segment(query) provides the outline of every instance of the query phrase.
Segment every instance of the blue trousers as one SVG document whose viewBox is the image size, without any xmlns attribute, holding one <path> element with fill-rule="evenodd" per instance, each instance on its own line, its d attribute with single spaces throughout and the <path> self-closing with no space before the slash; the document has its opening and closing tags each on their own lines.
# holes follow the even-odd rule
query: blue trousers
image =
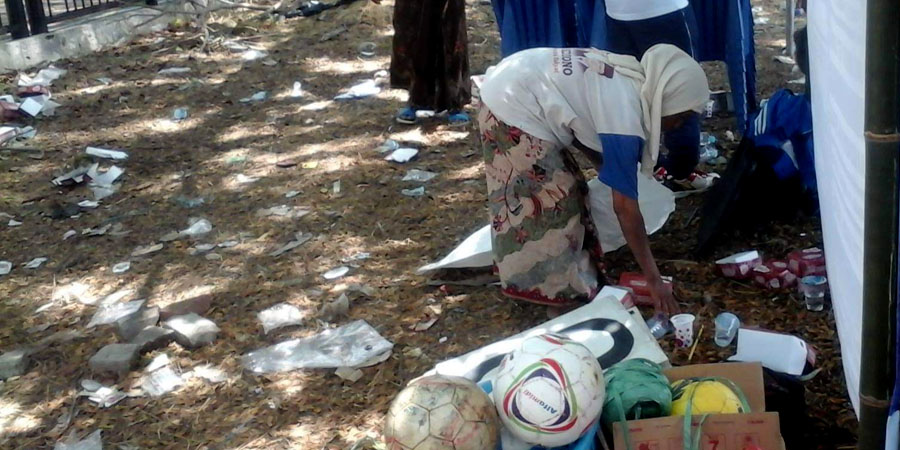
<svg viewBox="0 0 900 450">
<path fill-rule="evenodd" d="M 639 59 L 651 46 L 662 43 L 675 45 L 697 60 L 699 44 L 696 19 L 692 7 L 688 7 L 662 16 L 636 21 L 622 21 L 607 17 L 607 42 L 608 50 L 614 53 L 632 55 Z M 687 178 L 699 162 L 700 116 L 694 116 L 680 128 L 666 133 L 663 140 L 669 154 L 660 156 L 659 165 L 665 168 L 670 175 L 677 179 Z"/>
</svg>

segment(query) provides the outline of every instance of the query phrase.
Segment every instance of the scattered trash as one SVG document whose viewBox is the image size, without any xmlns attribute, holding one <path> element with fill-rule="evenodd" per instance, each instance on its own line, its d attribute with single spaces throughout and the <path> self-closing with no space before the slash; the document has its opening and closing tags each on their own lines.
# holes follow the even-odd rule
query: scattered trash
<svg viewBox="0 0 900 450">
<path fill-rule="evenodd" d="M 645 276 L 641 273 L 635 272 L 625 272 L 620 275 L 618 286 L 628 291 L 632 294 L 634 303 L 638 305 L 649 306 L 654 305 L 648 283 Z M 669 276 L 662 276 L 663 283 L 670 291 L 673 286 L 673 279 Z"/>
<path fill-rule="evenodd" d="M 107 224 L 99 227 L 85 229 L 82 231 L 82 235 L 89 236 L 100 236 L 104 235 L 112 228 L 112 224 Z"/>
<path fill-rule="evenodd" d="M 155 360 L 150 364 L 146 370 L 147 374 L 142 377 L 141 384 L 141 388 L 152 397 L 158 397 L 174 391 L 184 385 L 184 380 L 169 366 L 167 357 L 164 353 L 162 356 L 166 356 L 165 361 L 159 363 Z"/>
<path fill-rule="evenodd" d="M 717 266 L 722 275 L 728 278 L 741 279 L 748 279 L 752 274 L 752 269 L 761 263 L 761 258 L 758 252 L 754 251 L 741 252 L 716 261 Z"/>
<path fill-rule="evenodd" d="M 828 290 L 827 277 L 818 275 L 811 275 L 801 278 L 799 285 L 799 291 L 804 297 L 807 310 L 816 312 L 824 310 L 824 300 Z"/>
<path fill-rule="evenodd" d="M 292 198 L 297 196 L 301 193 L 300 192 L 295 190 L 292 190 L 285 193 L 285 195 L 286 198 Z"/>
<path fill-rule="evenodd" d="M 295 160 L 291 159 L 286 159 L 288 160 L 281 160 L 275 163 L 276 167 L 283 168 L 289 168 L 294 167 L 298 164 Z"/>
<path fill-rule="evenodd" d="M 8 227 L 17 227 L 22 225 L 24 223 L 13 219 L 9 219 L 8 223 Z"/>
<path fill-rule="evenodd" d="M 143 256 L 162 250 L 165 244 L 159 243 L 146 246 L 139 246 L 134 249 L 131 254 L 132 257 L 136 257 Z"/>
<path fill-rule="evenodd" d="M 674 328 L 676 341 L 676 346 L 683 348 L 690 347 L 693 343 L 693 329 L 695 318 L 695 316 L 691 314 L 679 314 L 669 318 Z"/>
<path fill-rule="evenodd" d="M 385 160 L 400 163 L 405 163 L 411 160 L 418 154 L 418 150 L 413 148 L 398 148 L 385 158 Z"/>
<path fill-rule="evenodd" d="M 212 249 L 216 248 L 216 244 L 199 244 L 189 250 L 189 255 L 193 256 L 211 251 Z"/>
<path fill-rule="evenodd" d="M 278 65 L 278 61 L 272 58 L 265 58 L 262 62 L 263 65 L 268 66 L 274 66 Z"/>
<path fill-rule="evenodd" d="M 244 103 L 259 102 L 263 101 L 267 99 L 268 95 L 267 91 L 259 91 L 250 96 L 240 99 L 239 102 Z"/>
<path fill-rule="evenodd" d="M 204 235 L 212 231 L 212 225 L 207 219 L 197 218 L 190 218 L 189 221 L 190 226 L 187 228 L 179 232 L 179 235 L 184 236 L 191 237 L 195 237 Z"/>
<path fill-rule="evenodd" d="M 370 57 L 375 56 L 375 51 L 377 47 L 374 42 L 363 42 L 358 46 L 358 50 L 361 56 L 366 57 Z"/>
<path fill-rule="evenodd" d="M 360 379 L 364 375 L 362 371 L 358 369 L 347 367 L 341 367 L 335 370 L 335 375 L 352 383 L 354 383 Z"/>
<path fill-rule="evenodd" d="M 248 176 L 244 174 L 237 174 L 235 177 L 235 181 L 240 184 L 248 184 L 257 182 L 260 178 Z"/>
<path fill-rule="evenodd" d="M 26 269 L 35 269 L 39 268 L 42 264 L 48 260 L 48 258 L 44 257 L 38 257 L 33 259 L 24 265 L 25 270 Z"/>
<path fill-rule="evenodd" d="M 448 337 L 444 336 L 445 337 L 441 337 L 438 342 L 441 344 L 446 343 L 448 341 Z"/>
<path fill-rule="evenodd" d="M 101 430 L 96 430 L 82 440 L 79 440 L 72 435 L 65 441 L 60 441 L 55 444 L 53 450 L 102 450 L 103 448 L 101 437 Z"/>
<path fill-rule="evenodd" d="M 0 261 L 0 276 L 9 274 L 11 272 L 13 265 L 11 262 L 7 261 Z"/>
<path fill-rule="evenodd" d="M 402 195 L 410 197 L 420 197 L 425 195 L 425 186 L 421 186 L 413 189 L 402 189 L 401 192 Z"/>
<path fill-rule="evenodd" d="M 11 350 L 0 354 L 0 380 L 6 380 L 10 378 L 20 376 L 26 373 L 31 361 L 30 356 L 30 351 L 25 349 L 19 349 L 15 350 Z"/>
<path fill-rule="evenodd" d="M 140 356 L 140 346 L 132 344 L 113 343 L 103 347 L 89 359 L 89 365 L 92 371 L 99 372 L 111 372 L 123 375 L 131 370 L 136 363 Z"/>
<path fill-rule="evenodd" d="M 368 259 L 371 257 L 371 254 L 367 252 L 359 252 L 349 257 L 345 258 L 344 257 L 341 261 L 345 263 L 348 263 L 356 261 L 360 261 Z"/>
<path fill-rule="evenodd" d="M 214 384 L 223 382 L 229 380 L 226 372 L 210 364 L 204 364 L 194 368 L 190 373 L 186 374 L 181 378 L 200 378 L 210 383 Z"/>
<path fill-rule="evenodd" d="M 124 262 L 118 263 L 113 266 L 111 270 L 113 274 L 121 274 L 126 272 L 130 270 L 131 264 L 128 260 Z"/>
<path fill-rule="evenodd" d="M 210 253 L 204 256 L 204 258 L 209 261 L 219 261 L 224 260 L 222 256 L 216 253 Z"/>
<path fill-rule="evenodd" d="M 159 70 L 157 74 L 164 75 L 183 74 L 191 72 L 191 69 L 188 67 L 170 67 L 172 68 L 167 68 Z"/>
<path fill-rule="evenodd" d="M 290 95 L 290 97 L 295 98 L 299 98 L 303 96 L 304 94 L 302 88 L 302 83 L 299 81 L 294 81 Z"/>
<path fill-rule="evenodd" d="M 804 277 L 812 275 L 826 276 L 826 265 L 824 252 L 818 248 L 809 248 L 802 250 L 793 252 L 788 255 L 788 266 L 792 273 L 799 277 Z"/>
<path fill-rule="evenodd" d="M 258 210 L 256 214 L 259 217 L 267 217 L 276 216 L 294 220 L 299 219 L 307 215 L 312 211 L 309 208 L 297 206 L 281 205 Z"/>
<path fill-rule="evenodd" d="M 77 232 L 74 230 L 70 230 L 65 233 L 64 234 L 62 240 L 64 241 L 68 239 L 77 235 Z"/>
<path fill-rule="evenodd" d="M 484 267 L 491 266 L 493 262 L 490 225 L 486 225 L 469 236 L 452 251 L 446 256 L 437 262 L 420 267 L 416 272 L 418 274 L 445 268 L 455 268 Z"/>
<path fill-rule="evenodd" d="M 703 164 L 707 164 L 719 157 L 719 152 L 716 146 L 717 139 L 713 136 L 703 131 L 700 138 L 700 147 L 699 162 Z"/>
<path fill-rule="evenodd" d="M 108 408 L 127 398 L 127 394 L 118 390 L 115 386 L 109 387 L 92 380 L 82 380 L 81 383 L 83 390 L 78 393 L 79 396 L 84 396 L 102 408 Z"/>
<path fill-rule="evenodd" d="M 18 74 L 17 85 L 21 87 L 42 86 L 50 86 L 52 82 L 66 74 L 67 70 L 58 68 L 50 64 L 47 68 L 39 70 L 37 74 L 33 77 L 31 77 L 25 74 Z"/>
<path fill-rule="evenodd" d="M 136 313 L 141 309 L 145 302 L 144 300 L 135 300 L 130 302 L 120 303 L 108 303 L 101 305 L 95 313 L 90 321 L 87 325 L 87 328 L 92 328 L 99 325 L 105 325 L 114 323 L 120 319 Z M 110 300 L 104 299 L 104 303 Z M 131 293 L 126 291 L 126 295 Z"/>
<path fill-rule="evenodd" d="M 341 193 L 341 182 L 342 181 L 338 180 L 332 183 L 332 194 L 338 197 Z"/>
<path fill-rule="evenodd" d="M 393 344 L 382 337 L 376 330 L 363 320 L 358 320 L 337 328 L 325 330 L 313 336 L 285 341 L 278 344 L 251 352 L 242 357 L 242 362 L 247 369 L 255 373 L 274 373 L 306 368 L 366 367 L 382 362 L 390 356 Z"/>
<path fill-rule="evenodd" d="M 791 84 L 806 84 L 806 77 L 801 77 L 801 78 L 790 80 L 786 83 Z"/>
<path fill-rule="evenodd" d="M 774 60 L 782 63 L 788 65 L 794 65 L 795 63 L 794 59 L 788 56 L 782 55 L 775 55 L 773 58 Z"/>
<path fill-rule="evenodd" d="M 728 359 L 732 361 L 759 362 L 765 367 L 775 371 L 797 376 L 801 375 L 808 360 L 812 359 L 810 351 L 806 342 L 796 336 L 761 330 L 753 330 L 745 328 L 739 328 L 736 354 Z"/>
<path fill-rule="evenodd" d="M 95 164 L 89 168 L 86 174 L 91 180 L 89 185 L 96 200 L 99 201 L 115 193 L 119 189 L 112 184 L 124 173 L 124 170 L 116 166 L 112 166 L 104 172 L 98 172 L 99 164 Z"/>
<path fill-rule="evenodd" d="M 99 158 L 117 160 L 124 160 L 128 159 L 129 155 L 125 152 L 117 150 L 112 150 L 88 146 L 85 150 L 85 153 L 88 155 L 94 156 Z"/>
<path fill-rule="evenodd" d="M 205 199 L 202 197 L 188 197 L 180 195 L 174 199 L 174 202 L 183 208 L 190 209 L 198 207 L 205 203 Z"/>
<path fill-rule="evenodd" d="M 384 143 L 375 149 L 380 153 L 384 153 L 394 151 L 400 148 L 400 146 L 398 142 L 392 139 L 387 139 Z"/>
<path fill-rule="evenodd" d="M 172 119 L 173 121 L 178 122 L 185 120 L 188 116 L 188 109 L 186 108 L 176 108 L 173 112 Z"/>
<path fill-rule="evenodd" d="M 112 84 L 113 80 L 111 78 L 105 77 L 100 77 L 96 79 L 99 82 L 103 85 L 108 85 Z"/>
<path fill-rule="evenodd" d="M 437 173 L 416 169 L 410 169 L 403 178 L 402 181 L 406 181 L 425 182 L 429 181 L 437 176 Z"/>
<path fill-rule="evenodd" d="M 55 185 L 62 186 L 80 184 L 84 182 L 84 178 L 85 176 L 91 168 L 91 166 L 81 166 L 57 177 L 50 181 Z"/>
<path fill-rule="evenodd" d="M 327 280 L 334 280 L 340 278 L 344 276 L 349 272 L 350 268 L 346 266 L 341 266 L 330 270 L 326 272 L 322 276 Z"/>
<path fill-rule="evenodd" d="M 236 246 L 240 244 L 240 242 L 235 240 L 229 240 L 218 244 L 217 247 L 222 248 L 231 248 Z"/>
<path fill-rule="evenodd" d="M 762 286 L 771 289 L 779 289 L 793 286 L 797 280 L 797 276 L 792 273 L 788 268 L 788 264 L 782 261 L 776 260 L 757 265 L 753 269 L 753 281 Z"/>
<path fill-rule="evenodd" d="M 304 314 L 296 306 L 286 303 L 279 303 L 258 313 L 257 316 L 263 327 L 264 334 L 268 334 L 271 331 L 290 326 L 300 325 L 304 318 Z"/>
<path fill-rule="evenodd" d="M 646 321 L 646 323 L 651 333 L 656 340 L 660 339 L 672 331 L 671 324 L 665 314 L 659 313 L 656 314 Z"/>
<path fill-rule="evenodd" d="M 367 80 L 353 86 L 345 93 L 335 96 L 333 100 L 350 100 L 366 98 L 376 95 L 382 91 L 375 80 Z"/>
<path fill-rule="evenodd" d="M 715 317 L 715 329 L 714 340 L 716 345 L 720 347 L 726 347 L 730 345 L 737 334 L 741 324 L 739 318 L 733 314 L 728 312 L 724 312 Z"/>
<path fill-rule="evenodd" d="M 432 327 L 438 320 L 442 310 L 441 306 L 436 304 L 427 305 L 425 313 L 425 318 L 411 327 L 412 330 L 418 332 L 426 331 Z"/>
<path fill-rule="evenodd" d="M 735 142 L 736 141 L 736 137 L 734 133 L 730 130 L 726 130 L 725 135 L 726 139 L 731 142 Z"/>
<path fill-rule="evenodd" d="M 276 257 L 281 255 L 289 251 L 302 245 L 312 239 L 313 235 L 309 233 L 296 232 L 295 239 L 289 242 L 283 246 L 269 253 L 269 256 Z"/>
<path fill-rule="evenodd" d="M 266 58 L 269 54 L 265 51 L 254 49 L 249 49 L 241 54 L 241 59 L 247 62 L 254 61 L 260 59 Z"/>
<path fill-rule="evenodd" d="M 327 320 L 329 321 L 339 317 L 348 316 L 350 304 L 349 298 L 346 294 L 342 294 L 339 298 L 331 302 L 324 304 L 320 312 L 320 316 L 323 320 Z"/>
</svg>

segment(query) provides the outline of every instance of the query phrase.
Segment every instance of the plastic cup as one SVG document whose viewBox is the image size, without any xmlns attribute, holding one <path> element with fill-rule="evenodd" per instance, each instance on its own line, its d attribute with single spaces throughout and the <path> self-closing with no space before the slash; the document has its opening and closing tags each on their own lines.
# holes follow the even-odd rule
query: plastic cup
<svg viewBox="0 0 900 450">
<path fill-rule="evenodd" d="M 827 278 L 823 276 L 807 276 L 800 279 L 799 290 L 803 294 L 807 310 L 816 312 L 824 310 L 825 296 L 828 289 Z"/>
<path fill-rule="evenodd" d="M 725 312 L 718 315 L 715 320 L 715 335 L 714 339 L 717 346 L 722 347 L 726 347 L 730 345 L 735 337 L 740 326 L 740 321 L 738 317 L 731 313 Z"/>
<path fill-rule="evenodd" d="M 671 331 L 671 326 L 669 322 L 666 318 L 664 314 L 657 314 L 652 317 L 645 322 L 654 338 L 659 339 L 663 337 Z"/>
<path fill-rule="evenodd" d="M 679 314 L 669 318 L 675 330 L 676 343 L 678 347 L 690 347 L 693 343 L 693 325 L 695 320 L 695 316 L 691 314 Z"/>
</svg>

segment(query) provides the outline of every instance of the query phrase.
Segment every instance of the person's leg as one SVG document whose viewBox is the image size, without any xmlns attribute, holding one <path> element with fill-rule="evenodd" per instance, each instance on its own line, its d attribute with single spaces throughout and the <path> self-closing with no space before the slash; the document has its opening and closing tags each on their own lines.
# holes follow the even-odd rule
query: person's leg
<svg viewBox="0 0 900 450">
<path fill-rule="evenodd" d="M 629 26 L 632 22 L 617 20 L 607 16 L 606 18 L 607 32 L 606 36 L 607 50 L 613 53 L 627 55 L 631 55 L 639 58 L 641 53 L 639 52 L 632 34 L 631 27 Z"/>
<path fill-rule="evenodd" d="M 447 110 L 451 124 L 460 125 L 469 123 L 469 117 L 462 112 L 463 106 L 471 101 L 471 92 L 467 43 L 467 37 L 464 0 L 446 0 L 446 6 L 439 25 L 442 31 L 440 39 L 440 53 L 438 57 L 437 71 L 438 75 L 435 111 Z"/>
<path fill-rule="evenodd" d="M 628 27 L 633 37 L 639 58 L 652 46 L 658 44 L 670 44 L 678 47 L 696 59 L 698 55 L 698 30 L 695 16 L 692 8 L 689 6 L 680 10 L 657 17 L 636 21 L 628 22 Z"/>
<path fill-rule="evenodd" d="M 681 128 L 665 133 L 664 142 L 668 154 L 660 158 L 660 165 L 665 168 L 669 175 L 678 180 L 686 179 L 691 175 L 699 161 L 699 149 L 700 123 L 699 116 L 694 115 Z"/>
<path fill-rule="evenodd" d="M 407 25 L 416 28 L 415 41 L 410 43 L 413 66 L 413 74 L 409 88 L 409 106 L 414 109 L 431 109 L 435 103 L 436 85 L 439 74 L 438 67 L 441 34 L 440 28 L 436 26 L 441 16 L 442 5 L 448 0 L 421 2 L 413 0 L 417 5 L 413 21 Z"/>
<path fill-rule="evenodd" d="M 561 146 L 532 136 L 523 131 L 499 121 L 486 106 L 482 106 L 478 118 L 484 155 L 492 231 L 492 249 L 503 292 L 507 296 L 545 305 L 560 306 L 590 300 L 599 289 L 596 261 L 598 252 L 590 223 L 591 219 L 586 204 L 586 188 L 570 153 Z"/>
</svg>

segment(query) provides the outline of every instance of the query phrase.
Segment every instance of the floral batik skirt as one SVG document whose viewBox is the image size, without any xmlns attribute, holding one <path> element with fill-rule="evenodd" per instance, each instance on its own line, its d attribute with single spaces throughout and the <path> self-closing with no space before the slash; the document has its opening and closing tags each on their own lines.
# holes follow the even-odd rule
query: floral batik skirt
<svg viewBox="0 0 900 450">
<path fill-rule="evenodd" d="M 530 135 L 497 119 L 486 106 L 482 106 L 478 117 L 484 154 L 491 217 L 493 256 L 504 294 L 511 297 L 541 304 L 559 306 L 591 300 L 599 289 L 598 262 L 602 254 L 589 211 L 587 186 L 582 173 L 571 153 L 563 146 Z"/>
</svg>

